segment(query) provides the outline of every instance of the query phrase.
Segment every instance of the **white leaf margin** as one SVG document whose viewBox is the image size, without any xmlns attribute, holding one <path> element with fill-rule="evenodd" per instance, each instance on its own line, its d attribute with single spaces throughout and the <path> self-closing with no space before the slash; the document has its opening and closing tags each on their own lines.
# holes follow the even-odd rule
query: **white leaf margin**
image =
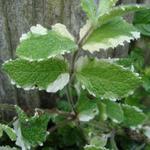
<svg viewBox="0 0 150 150">
<path fill-rule="evenodd" d="M 125 42 L 130 43 L 130 41 L 136 39 L 136 40 L 140 38 L 140 32 L 133 31 L 135 32 L 131 32 L 131 36 L 126 36 L 122 35 L 114 38 L 110 38 L 101 42 L 96 42 L 86 43 L 85 46 L 84 44 L 82 48 L 85 50 L 87 50 L 91 52 L 100 51 L 98 50 L 102 49 L 106 50 L 110 48 L 115 48 L 120 45 L 123 46 L 124 46 Z"/>
<path fill-rule="evenodd" d="M 21 88 L 25 90 L 26 91 L 32 90 L 36 90 L 37 89 L 41 91 L 41 90 L 45 90 L 50 93 L 55 93 L 60 90 L 61 90 L 69 83 L 70 77 L 69 73 L 61 73 L 57 78 L 57 79 L 52 82 L 48 85 L 46 89 L 42 87 L 37 86 L 39 87 L 37 87 L 31 84 L 30 86 L 30 84 L 28 85 L 21 86 L 17 83 L 8 75 L 8 76 L 10 80 L 12 85 L 14 85 L 18 88 Z M 14 60 L 11 59 L 6 61 L 4 61 L 6 62 L 2 64 L 4 65 Z"/>
</svg>

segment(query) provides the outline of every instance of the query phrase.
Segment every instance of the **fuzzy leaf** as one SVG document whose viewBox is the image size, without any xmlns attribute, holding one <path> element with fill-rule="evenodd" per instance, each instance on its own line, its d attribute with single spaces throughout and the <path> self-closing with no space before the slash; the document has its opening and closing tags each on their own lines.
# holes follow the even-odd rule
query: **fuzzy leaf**
<svg viewBox="0 0 150 150">
<path fill-rule="evenodd" d="M 100 14 L 99 19 L 99 25 L 101 25 L 115 18 L 116 17 L 122 16 L 128 14 L 126 13 L 142 10 L 150 8 L 145 5 L 121 5 L 117 7 L 115 7 L 106 12 L 102 14 Z"/>
<path fill-rule="evenodd" d="M 130 42 L 130 40 L 139 38 L 140 37 L 140 33 L 138 32 L 137 31 L 132 25 L 128 23 L 124 20 L 120 18 L 117 18 L 112 21 L 108 22 L 108 23 L 103 25 L 95 30 L 90 36 L 87 40 L 85 44 L 83 45 L 83 49 L 86 50 L 91 51 L 89 52 L 99 51 L 99 49 L 103 49 L 114 48 L 118 46 L 119 45 L 124 45 L 124 42 Z"/>
<path fill-rule="evenodd" d="M 76 49 L 77 47 L 77 46 L 73 40 L 73 38 L 64 25 L 60 24 L 55 24 L 57 25 L 52 26 L 52 30 L 47 32 L 47 34 L 41 35 L 34 34 L 29 32 L 29 38 L 26 38 L 26 35 L 23 36 L 25 36 L 25 40 L 22 41 L 17 48 L 16 53 L 18 57 L 29 60 L 41 60 L 49 58 L 54 57 L 57 55 L 63 54 L 66 52 L 70 52 Z"/>
<path fill-rule="evenodd" d="M 122 108 L 120 105 L 120 104 L 117 103 L 109 100 L 105 100 L 103 101 L 106 105 L 107 116 L 115 122 L 117 123 L 121 123 L 124 119 L 124 116 Z"/>
<path fill-rule="evenodd" d="M 68 83 L 69 79 L 69 75 L 67 72 L 67 66 L 65 62 L 61 60 L 57 59 L 51 59 L 43 61 L 38 62 L 36 61 L 30 62 L 26 60 L 17 59 L 15 60 L 6 62 L 3 66 L 4 69 L 8 74 L 12 80 L 12 83 L 14 83 L 18 85 L 17 87 L 22 87 L 27 90 L 36 88 L 38 86 L 39 89 L 46 89 L 48 93 L 49 92 L 57 92 L 57 91 L 62 89 Z"/>
<path fill-rule="evenodd" d="M 135 14 L 134 18 L 133 23 L 142 34 L 146 36 L 150 36 L 150 9 L 146 9 L 148 10 L 143 10 L 135 13 Z"/>
<path fill-rule="evenodd" d="M 86 97 L 86 96 L 82 94 L 80 97 L 79 102 L 78 100 L 77 107 L 78 117 L 80 121 L 82 121 L 86 122 L 92 120 L 99 112 L 97 105 L 95 100 L 91 100 Z"/>
<path fill-rule="evenodd" d="M 142 125 L 144 122 L 146 118 L 146 115 L 142 112 L 143 111 L 138 108 L 139 107 L 127 105 L 123 105 L 122 107 L 124 112 L 124 123 L 123 121 L 124 125 L 129 126 L 133 126 L 133 127 L 138 125 Z"/>
<path fill-rule="evenodd" d="M 76 65 L 77 69 L 77 78 L 79 82 L 80 80 L 81 85 L 85 88 L 92 94 L 97 97 L 107 98 L 112 99 L 119 99 L 123 97 L 127 96 L 132 93 L 133 93 L 134 89 L 138 87 L 141 83 L 140 78 L 136 76 L 136 74 L 120 66 L 109 62 L 104 60 L 88 60 L 87 58 L 83 58 L 79 60 Z"/>
<path fill-rule="evenodd" d="M 17 106 L 16 105 L 16 110 L 18 114 L 19 119 L 17 125 L 17 129 L 18 135 L 17 133 L 18 139 L 17 137 L 17 142 L 16 144 L 22 147 L 27 147 L 25 148 L 31 149 L 28 147 L 34 147 L 38 145 L 42 145 L 42 143 L 46 140 L 47 134 L 47 127 L 50 117 L 49 115 L 44 113 L 40 115 L 36 114 L 32 117 L 23 117 L 27 115 Z M 19 141 L 21 137 L 21 139 L 23 140 Z"/>
<path fill-rule="evenodd" d="M 3 134 L 4 131 L 12 141 L 15 141 L 16 139 L 16 134 L 14 130 L 8 126 L 3 124 L 0 124 L 0 132 L 1 130 L 0 138 Z"/>
</svg>

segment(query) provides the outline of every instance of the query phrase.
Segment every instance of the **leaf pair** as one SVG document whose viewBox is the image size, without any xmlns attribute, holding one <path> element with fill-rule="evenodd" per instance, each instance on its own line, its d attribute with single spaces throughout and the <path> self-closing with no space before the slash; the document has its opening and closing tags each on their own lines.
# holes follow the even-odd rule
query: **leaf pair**
<svg viewBox="0 0 150 150">
<path fill-rule="evenodd" d="M 4 70 L 10 75 L 12 82 L 12 83 L 17 85 L 17 87 L 21 87 L 25 89 L 25 90 L 34 89 L 38 87 L 39 90 L 45 90 L 48 92 L 56 92 L 59 90 L 63 89 L 65 85 L 69 82 L 69 78 L 68 67 L 65 61 L 55 57 L 57 56 L 65 53 L 66 52 L 70 52 L 76 49 L 77 47 L 72 36 L 67 30 L 65 26 L 61 24 L 57 24 L 53 26 L 52 25 L 52 30 L 49 31 L 40 25 L 35 26 L 31 27 L 30 32 L 29 32 L 21 38 L 21 42 L 17 48 L 17 49 L 16 53 L 19 58 L 15 60 L 11 61 L 6 61 L 4 65 Z"/>
</svg>

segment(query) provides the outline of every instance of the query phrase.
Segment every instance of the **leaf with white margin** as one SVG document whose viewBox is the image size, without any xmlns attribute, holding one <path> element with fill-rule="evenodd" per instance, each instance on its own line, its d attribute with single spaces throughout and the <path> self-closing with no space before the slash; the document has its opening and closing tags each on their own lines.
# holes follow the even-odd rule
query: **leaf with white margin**
<svg viewBox="0 0 150 150">
<path fill-rule="evenodd" d="M 107 116 L 111 119 L 116 123 L 121 123 L 124 119 L 124 113 L 120 104 L 119 103 L 108 100 L 104 100 L 103 102 L 106 106 L 106 108 Z"/>
<path fill-rule="evenodd" d="M 24 59 L 31 61 L 36 60 L 41 60 L 53 57 L 63 54 L 67 52 L 71 52 L 77 49 L 77 45 L 75 43 L 73 39 L 73 36 L 69 33 L 64 25 L 60 24 L 55 24 L 57 25 L 52 26 L 52 30 L 48 31 L 45 28 L 41 27 L 31 27 L 31 32 L 26 33 L 28 34 L 23 34 L 20 40 L 22 41 L 18 46 L 16 52 L 17 56 Z"/>
<path fill-rule="evenodd" d="M 77 103 L 77 107 L 78 117 L 80 121 L 87 122 L 93 119 L 94 119 L 95 116 L 98 115 L 99 111 L 97 105 L 96 100 L 91 100 L 87 98 L 85 94 L 82 93 L 82 94 L 79 99 Z"/>
<path fill-rule="evenodd" d="M 50 59 L 43 61 L 37 62 L 39 61 L 34 61 L 30 62 L 26 60 L 18 59 L 10 61 L 4 63 L 3 66 L 4 70 L 6 71 L 13 82 L 14 84 L 18 85 L 26 90 L 32 89 L 39 88 L 39 90 L 45 90 L 48 92 L 56 92 L 59 90 L 63 89 L 65 85 L 69 82 L 69 75 L 67 72 L 67 65 L 63 60 L 55 59 Z"/>
<path fill-rule="evenodd" d="M 19 119 L 17 121 L 14 125 L 15 128 L 17 133 L 17 139 L 16 144 L 21 147 L 25 149 L 30 149 L 32 147 L 36 147 L 34 146 L 40 145 L 42 146 L 45 141 L 48 134 L 47 129 L 48 124 L 50 117 L 50 115 L 46 113 L 41 113 L 40 115 L 36 113 L 35 114 L 34 116 L 30 117 L 26 116 L 26 115 L 22 109 L 17 106 L 16 105 L 16 109 L 18 116 Z"/>
<path fill-rule="evenodd" d="M 114 5 L 115 7 L 115 5 L 118 0 L 100 0 L 99 4 L 98 13 L 98 14 L 102 14 L 107 13 Z"/>
<path fill-rule="evenodd" d="M 0 125 L 0 132 L 1 130 L 0 138 L 3 134 L 4 131 L 12 141 L 15 141 L 16 139 L 16 134 L 14 130 L 7 125 L 1 124 Z"/>
<path fill-rule="evenodd" d="M 121 66 L 108 62 L 110 61 L 102 60 L 92 59 L 94 60 L 87 59 L 86 57 L 84 58 L 80 58 L 77 63 L 76 66 L 76 76 L 77 80 L 81 83 L 82 87 L 86 88 L 90 93 L 96 97 L 106 98 L 111 99 L 119 99 L 123 97 L 125 97 L 133 93 L 134 90 L 140 85 L 141 85 L 141 79 L 134 73 Z"/>
<path fill-rule="evenodd" d="M 80 39 L 81 41 L 90 29 L 92 26 L 92 24 L 90 20 L 87 20 L 85 25 L 80 29 L 80 33 L 79 33 L 80 35 Z"/>
<path fill-rule="evenodd" d="M 99 15 L 99 21 L 98 19 L 99 24 L 98 24 L 99 26 L 103 24 L 108 22 L 108 21 L 112 20 L 116 17 L 119 17 L 125 15 L 130 12 L 136 12 L 134 11 L 144 10 L 150 8 L 150 6 L 144 5 L 138 5 L 132 4 L 134 5 L 120 5 L 111 9 L 106 12 Z"/>
<path fill-rule="evenodd" d="M 65 25 L 58 23 L 52 26 L 52 30 L 58 33 L 64 37 L 71 39 L 69 40 L 75 41 L 74 37 L 70 34 Z"/>
<path fill-rule="evenodd" d="M 95 0 L 81 0 L 81 4 L 82 8 L 86 13 L 89 19 L 93 21 L 91 22 L 95 22 L 96 18 L 97 20 L 96 14 L 97 8 Z"/>
<path fill-rule="evenodd" d="M 146 116 L 143 112 L 142 110 L 135 106 L 132 106 L 126 104 L 122 105 L 122 106 L 124 113 L 124 119 L 123 124 L 126 126 L 137 127 L 135 126 L 141 125 L 143 124 L 147 117 Z"/>
<path fill-rule="evenodd" d="M 131 25 L 121 18 L 115 18 L 115 19 L 103 25 L 95 30 L 94 31 L 89 37 L 85 43 L 82 48 L 91 52 L 98 51 L 100 50 L 98 49 L 103 49 L 105 50 L 109 48 L 114 48 L 118 46 L 119 45 L 124 45 L 124 42 L 130 42 L 130 40 L 136 39 L 140 38 L 140 34 L 141 33 L 137 32 L 136 28 Z"/>
</svg>

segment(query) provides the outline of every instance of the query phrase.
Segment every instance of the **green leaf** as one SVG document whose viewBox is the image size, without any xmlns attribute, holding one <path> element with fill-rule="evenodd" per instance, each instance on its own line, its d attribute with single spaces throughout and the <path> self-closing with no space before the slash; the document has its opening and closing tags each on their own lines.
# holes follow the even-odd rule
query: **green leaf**
<svg viewBox="0 0 150 150">
<path fill-rule="evenodd" d="M 105 100 L 103 101 L 106 105 L 107 116 L 111 119 L 113 119 L 111 120 L 117 123 L 121 123 L 124 119 L 124 114 L 122 108 L 119 103 L 114 102 L 109 100 Z"/>
<path fill-rule="evenodd" d="M 115 7 L 111 9 L 105 13 L 104 14 L 100 14 L 99 19 L 99 25 L 101 25 L 109 21 L 114 19 L 116 17 L 122 16 L 128 14 L 126 13 L 142 10 L 150 8 L 148 7 L 150 6 L 142 5 L 122 5 Z"/>
<path fill-rule="evenodd" d="M 15 141 L 16 139 L 16 134 L 14 130 L 8 126 L 3 124 L 0 124 L 0 130 L 1 134 L 0 132 L 0 138 L 3 134 L 4 131 L 12 141 Z"/>
<path fill-rule="evenodd" d="M 96 18 L 96 13 L 97 9 L 96 11 L 97 7 L 96 4 L 94 0 L 81 0 L 81 4 L 82 8 L 86 13 L 89 19 L 93 21 L 91 22 L 94 22 Z"/>
<path fill-rule="evenodd" d="M 89 52 L 99 51 L 99 49 L 103 49 L 114 48 L 118 46 L 119 45 L 124 45 L 124 42 L 130 42 L 130 40 L 139 38 L 141 33 L 137 32 L 136 28 L 131 25 L 121 18 L 115 18 L 115 19 L 103 25 L 95 30 L 94 31 L 89 37 L 83 46 L 83 49 L 86 50 L 91 51 Z"/>
<path fill-rule="evenodd" d="M 96 60 L 98 59 L 92 60 L 88 60 L 87 58 L 83 58 L 79 60 L 76 65 L 77 69 L 77 73 L 76 76 L 78 80 L 81 84 L 83 88 L 85 88 L 92 94 L 97 97 L 112 99 L 120 99 L 120 98 L 128 96 L 130 94 L 132 94 L 136 87 L 137 88 L 141 83 L 141 81 L 139 77 L 134 73 L 126 69 L 121 66 L 111 63 L 105 60 Z"/>
<path fill-rule="evenodd" d="M 150 9 L 145 9 L 147 10 L 144 10 L 136 12 L 134 18 L 133 23 L 142 34 L 146 36 L 150 36 Z"/>
<path fill-rule="evenodd" d="M 74 40 L 70 33 L 69 33 L 64 25 L 60 24 L 55 24 L 57 25 L 52 26 L 52 30 L 48 31 L 47 34 L 42 35 L 38 35 L 33 32 L 37 31 L 36 32 L 38 31 L 37 27 L 31 27 L 31 31 L 32 32 L 26 33 L 30 35 L 24 35 L 25 37 L 27 36 L 27 38 L 23 39 L 17 48 L 16 53 L 19 57 L 24 59 L 31 60 L 41 60 L 49 58 L 54 57 L 57 55 L 63 54 L 66 52 L 71 52 L 76 49 L 77 49 L 77 46 L 73 40 Z"/>
<path fill-rule="evenodd" d="M 100 0 L 99 5 L 98 14 L 102 14 L 107 13 L 114 5 L 115 7 L 115 5 L 118 0 Z"/>
<path fill-rule="evenodd" d="M 44 113 L 40 115 L 36 114 L 32 117 L 27 117 L 25 113 L 17 106 L 16 105 L 16 110 L 18 114 L 19 119 L 18 122 L 15 126 L 17 134 L 17 140 L 16 144 L 21 147 L 23 148 L 24 147 L 28 149 L 30 149 L 30 147 L 34 147 L 38 145 L 42 145 L 44 141 L 45 141 L 48 134 L 47 133 L 47 127 L 50 117 L 48 114 Z"/>
<path fill-rule="evenodd" d="M 46 89 L 48 93 L 49 92 L 55 92 L 62 89 L 68 83 L 69 79 L 69 75 L 67 72 L 67 65 L 63 60 L 55 59 L 51 59 L 43 61 L 38 62 L 36 61 L 28 62 L 30 61 L 20 59 L 16 59 L 16 60 L 6 62 L 3 66 L 4 69 L 8 74 L 11 79 L 13 84 L 17 84 L 18 86 L 16 87 L 22 87 L 27 90 L 32 89 L 34 89 L 38 87 L 40 89 Z"/>
<path fill-rule="evenodd" d="M 88 98 L 83 94 L 79 97 L 81 98 L 78 100 L 77 107 L 78 117 L 80 121 L 82 121 L 86 122 L 92 120 L 99 112 L 96 102 L 96 100 L 92 100 Z"/>
<path fill-rule="evenodd" d="M 138 125 L 142 125 L 146 119 L 146 115 L 142 112 L 142 110 L 135 106 L 126 105 L 122 105 L 122 106 L 124 113 L 124 120 L 123 124 L 127 126 L 133 126 L 133 127 Z"/>
</svg>

